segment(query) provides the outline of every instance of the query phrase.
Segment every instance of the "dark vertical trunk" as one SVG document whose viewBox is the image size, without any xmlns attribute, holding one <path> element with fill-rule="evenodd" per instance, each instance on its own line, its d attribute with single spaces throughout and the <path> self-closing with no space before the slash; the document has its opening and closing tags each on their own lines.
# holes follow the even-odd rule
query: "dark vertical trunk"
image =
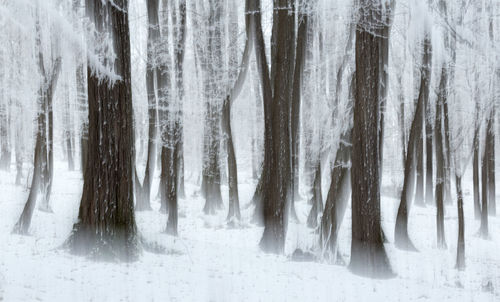
<svg viewBox="0 0 500 302">
<path fill-rule="evenodd" d="M 445 181 L 445 153 L 444 146 L 445 144 L 443 134 L 443 105 L 446 100 L 447 70 L 443 65 L 442 69 L 436 106 L 435 130 L 436 150 L 436 178 L 435 193 L 437 213 L 436 217 L 437 233 L 437 247 L 441 249 L 445 249 L 446 245 L 444 229 L 444 199 L 445 195 L 444 191 Z"/>
<path fill-rule="evenodd" d="M 292 0 L 274 0 L 272 48 L 274 55 L 273 60 L 274 72 L 273 85 L 272 118 L 271 128 L 272 138 L 269 157 L 270 161 L 269 182 L 264 192 L 262 203 L 264 207 L 264 232 L 259 245 L 264 251 L 274 253 L 282 253 L 284 249 L 287 220 L 287 205 L 290 201 L 291 193 L 290 181 L 291 171 L 291 161 L 290 152 L 291 148 L 289 123 L 290 119 L 291 95 L 292 91 L 295 42 L 294 35 L 295 20 L 294 14 L 289 10 L 293 10 Z"/>
<path fill-rule="evenodd" d="M 268 63 L 267 64 L 266 50 L 264 38 L 261 21 L 261 13 L 260 0 L 251 2 L 256 6 L 251 9 L 256 12 L 254 14 L 255 50 L 258 72 L 261 83 L 263 106 L 264 124 L 264 155 L 260 178 L 255 190 L 255 191 L 252 201 L 255 205 L 253 220 L 258 223 L 263 223 L 264 208 L 262 199 L 270 183 L 270 178 L 272 143 L 273 135 L 272 130 L 273 94 Z"/>
<path fill-rule="evenodd" d="M 95 0 L 87 0 L 87 12 L 99 32 L 109 28 L 114 39 L 115 59 L 115 72 L 122 78 L 113 82 L 109 78 L 100 79 L 88 66 L 89 138 L 89 150 L 78 222 L 74 225 L 72 234 L 65 244 L 74 254 L 87 255 L 107 259 L 116 259 L 128 261 L 136 259 L 139 251 L 137 231 L 134 214 L 134 196 L 133 192 L 134 172 L 134 150 L 130 55 L 130 43 L 128 17 L 128 0 L 105 1 Z"/>
<path fill-rule="evenodd" d="M 380 39 L 374 31 L 374 25 L 379 22 L 382 14 L 382 3 L 378 1 L 371 1 L 363 0 L 360 7 L 360 17 L 356 31 L 355 55 L 356 75 L 356 85 L 353 111 L 354 115 L 352 154 L 352 172 L 351 176 L 352 188 L 352 235 L 350 269 L 353 273 L 375 277 L 387 277 L 393 275 L 385 250 L 383 243 L 380 219 L 380 149 L 379 140 L 381 139 L 379 130 L 380 122 L 380 108 L 381 102 L 379 90 L 381 78 L 380 63 Z"/>
<path fill-rule="evenodd" d="M 463 199 L 463 194 L 462 189 L 461 176 L 457 175 L 455 176 L 456 186 L 457 199 L 458 223 L 458 232 L 457 247 L 457 251 L 456 268 L 459 270 L 465 270 L 465 253 L 464 230 L 464 222 Z"/>
<path fill-rule="evenodd" d="M 445 189 L 444 197 L 444 201 L 447 205 L 452 203 L 451 192 L 451 159 L 450 136 L 449 122 L 448 109 L 448 97 L 446 96 L 444 101 L 442 111 L 443 109 L 444 141 L 444 163 L 445 167 L 444 176 L 444 191 Z"/>
<path fill-rule="evenodd" d="M 486 139 L 489 143 L 487 156 L 488 164 L 488 184 L 487 188 L 488 192 L 488 214 L 491 216 L 496 216 L 496 199 L 495 176 L 495 125 L 495 108 L 493 107 L 491 111 L 487 126 L 487 132 Z"/>
<path fill-rule="evenodd" d="M 481 170 L 481 185 L 482 183 L 481 192 L 482 194 L 481 215 L 480 234 L 482 238 L 488 238 L 489 234 L 488 225 L 488 155 L 490 142 L 487 138 L 485 141 L 485 149 L 483 153 L 482 163 Z M 488 132 L 488 126 L 486 132 Z"/>
</svg>

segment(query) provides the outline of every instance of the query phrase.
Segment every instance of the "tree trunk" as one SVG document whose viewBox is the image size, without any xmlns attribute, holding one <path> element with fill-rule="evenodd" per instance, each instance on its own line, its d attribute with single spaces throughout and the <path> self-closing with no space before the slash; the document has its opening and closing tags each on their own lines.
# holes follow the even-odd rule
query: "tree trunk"
<svg viewBox="0 0 500 302">
<path fill-rule="evenodd" d="M 316 228 L 318 225 L 318 217 L 323 211 L 323 205 L 321 187 L 321 161 L 322 160 L 318 159 L 314 178 L 313 187 L 313 194 L 310 202 L 312 206 L 307 219 L 307 226 L 310 228 Z"/>
<path fill-rule="evenodd" d="M 443 106 L 446 96 L 447 74 L 446 68 L 443 65 L 442 69 L 436 106 L 435 130 L 436 148 L 436 161 L 437 165 L 436 170 L 436 189 L 435 187 L 437 214 L 436 216 L 437 230 L 437 247 L 441 249 L 446 249 L 446 245 L 444 229 L 444 189 L 445 173 L 446 173 L 444 164 L 445 158 L 443 130 Z"/>
<path fill-rule="evenodd" d="M 464 230 L 464 222 L 463 199 L 463 194 L 462 189 L 461 176 L 457 175 L 455 176 L 456 184 L 457 200 L 458 222 L 458 230 L 457 251 L 456 268 L 459 270 L 465 270 L 465 253 Z"/>
<path fill-rule="evenodd" d="M 147 0 L 148 26 L 147 56 L 146 77 L 146 86 L 148 102 L 148 133 L 147 156 L 144 179 L 142 185 L 136 182 L 136 211 L 151 210 L 150 200 L 151 198 L 151 185 L 155 170 L 156 152 L 157 148 L 156 144 L 157 134 L 157 118 L 158 112 L 155 91 L 155 80 L 158 73 L 158 68 L 154 63 L 160 36 L 159 19 L 159 0 Z"/>
<path fill-rule="evenodd" d="M 265 44 L 261 21 L 261 13 L 260 0 L 251 2 L 256 6 L 251 8 L 254 13 L 255 51 L 258 71 L 261 84 L 263 105 L 264 123 L 264 155 L 260 178 L 255 190 L 255 192 L 251 202 L 255 204 L 255 207 L 253 217 L 253 221 L 260 224 L 263 223 L 264 208 L 263 205 L 263 197 L 270 185 L 270 174 L 273 133 L 272 133 L 273 91 L 270 78 L 269 67 L 267 61 Z"/>
<path fill-rule="evenodd" d="M 115 60 L 115 72 L 122 78 L 113 82 L 108 78 L 99 78 L 88 66 L 89 135 L 88 156 L 78 222 L 74 225 L 72 233 L 66 243 L 67 247 L 75 254 L 92 256 L 103 259 L 136 260 L 139 250 L 137 231 L 134 214 L 134 196 L 133 192 L 134 162 L 133 116 L 131 82 L 129 25 L 128 20 L 128 0 L 105 1 L 95 0 L 87 0 L 87 12 L 99 32 L 109 27 L 114 38 Z"/>
<path fill-rule="evenodd" d="M 259 245 L 263 251 L 273 253 L 282 253 L 284 249 L 287 219 L 287 205 L 292 194 L 290 185 L 291 167 L 291 154 L 290 127 L 289 129 L 294 58 L 293 54 L 295 49 L 294 31 L 295 21 L 294 14 L 289 11 L 293 9 L 292 0 L 274 0 L 272 48 L 275 55 L 273 59 L 274 73 L 273 85 L 272 118 L 271 130 L 272 136 L 270 159 L 269 183 L 263 195 L 264 217 L 264 232 Z"/>
<path fill-rule="evenodd" d="M 426 109 L 426 97 L 428 97 L 428 93 L 430 82 L 431 71 L 430 66 L 432 53 L 430 40 L 427 36 L 424 40 L 423 69 L 422 67 L 420 86 L 415 112 L 411 127 L 407 145 L 407 151 L 405 155 L 404 176 L 403 188 L 402 192 L 396 220 L 395 233 L 395 244 L 397 248 L 413 251 L 417 251 L 408 234 L 408 215 L 411 202 L 411 197 L 415 188 L 415 165 L 419 166 L 421 158 L 417 155 L 417 159 L 418 163 L 414 162 L 416 153 L 421 151 L 417 144 L 421 142 L 424 123 L 423 113 Z M 416 204 L 418 199 L 414 199 Z"/>
<path fill-rule="evenodd" d="M 39 20 L 36 21 L 36 42 L 38 49 L 38 66 L 42 79 L 38 94 L 38 104 L 37 131 L 34 156 L 34 169 L 32 183 L 29 196 L 22 213 L 18 221 L 14 227 L 13 233 L 26 234 L 28 233 L 34 208 L 39 194 L 42 196 L 42 201 L 41 210 L 50 210 L 48 205 L 50 194 L 53 165 L 52 145 L 53 135 L 52 122 L 53 124 L 52 105 L 52 101 L 61 69 L 61 57 L 57 58 L 51 67 L 50 73 L 47 73 L 44 63 L 43 51 L 41 47 L 41 32 Z"/>
<path fill-rule="evenodd" d="M 0 139 L 1 143 L 0 148 L 0 170 L 10 171 L 11 155 L 11 147 L 8 126 L 9 128 L 9 117 L 6 103 L 2 103 L 0 106 Z"/>
<path fill-rule="evenodd" d="M 487 132 L 486 139 L 489 143 L 489 147 L 487 155 L 488 165 L 488 214 L 491 216 L 496 216 L 496 199 L 495 176 L 495 126 L 494 128 L 495 120 L 495 108 L 493 107 L 491 111 L 487 126 Z"/>
<path fill-rule="evenodd" d="M 378 35 L 374 31 L 374 25 L 379 22 L 382 14 L 382 2 L 363 0 L 360 7 L 360 17 L 356 31 L 355 55 L 356 75 L 356 85 L 354 103 L 354 118 L 352 156 L 352 233 L 350 270 L 357 274 L 375 277 L 390 277 L 392 273 L 382 240 L 380 218 L 380 147 L 379 143 L 380 107 L 381 103 L 379 88 L 381 74 L 380 69 L 380 44 Z"/>
</svg>

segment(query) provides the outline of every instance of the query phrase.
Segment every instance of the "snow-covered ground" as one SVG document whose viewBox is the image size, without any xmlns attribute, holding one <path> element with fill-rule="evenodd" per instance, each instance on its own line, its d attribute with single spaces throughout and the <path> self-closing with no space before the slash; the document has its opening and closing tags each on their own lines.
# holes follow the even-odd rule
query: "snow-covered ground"
<svg viewBox="0 0 500 302">
<path fill-rule="evenodd" d="M 149 240 L 158 242 L 167 248 L 167 254 L 152 254 L 144 251 L 139 261 L 127 264 L 94 262 L 85 258 L 74 256 L 59 248 L 67 237 L 77 216 L 82 184 L 79 171 L 68 172 L 64 163 L 56 162 L 52 202 L 53 214 L 35 210 L 31 227 L 31 236 L 12 235 L 11 231 L 22 210 L 27 194 L 26 185 L 14 186 L 15 173 L 0 172 L 0 300 L 9 301 L 274 301 L 500 301 L 500 218 L 490 218 L 491 240 L 483 240 L 475 235 L 480 223 L 474 220 L 470 179 L 470 174 L 465 177 L 465 209 L 466 271 L 460 272 L 455 269 L 457 229 L 456 205 L 446 206 L 445 226 L 448 250 L 436 249 L 435 207 L 411 208 L 409 232 L 420 253 L 406 252 L 395 249 L 392 243 L 393 231 L 398 200 L 390 196 L 382 195 L 383 225 L 389 241 L 386 247 L 396 277 L 388 280 L 373 280 L 352 275 L 346 267 L 323 263 L 290 261 L 289 256 L 295 248 L 309 249 L 315 245 L 315 234 L 304 226 L 309 207 L 305 201 L 299 202 L 297 208 L 301 224 L 289 224 L 285 255 L 278 256 L 263 254 L 257 246 L 263 229 L 250 223 L 251 209 L 243 209 L 251 196 L 254 184 L 240 183 L 243 223 L 242 228 L 228 228 L 225 222 L 226 210 L 219 212 L 217 216 L 206 216 L 202 213 L 203 201 L 195 192 L 199 188 L 191 182 L 187 182 L 187 198 L 180 201 L 179 237 L 175 238 L 162 233 L 166 223 L 166 216 L 158 212 L 159 202 L 153 201 L 154 211 L 136 213 L 137 223 L 142 235 Z M 340 234 L 340 251 L 345 260 L 349 260 L 350 244 L 350 210 L 348 209 Z"/>
</svg>

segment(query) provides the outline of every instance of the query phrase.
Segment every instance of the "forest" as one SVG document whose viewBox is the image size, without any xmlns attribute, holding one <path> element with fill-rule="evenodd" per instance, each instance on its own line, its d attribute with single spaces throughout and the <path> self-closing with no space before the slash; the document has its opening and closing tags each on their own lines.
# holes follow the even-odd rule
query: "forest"
<svg viewBox="0 0 500 302">
<path fill-rule="evenodd" d="M 0 0 L 0 251 L 0 301 L 492 301 L 500 301 L 500 222 L 496 208 L 496 145 L 500 131 L 500 101 L 500 0 Z"/>
</svg>

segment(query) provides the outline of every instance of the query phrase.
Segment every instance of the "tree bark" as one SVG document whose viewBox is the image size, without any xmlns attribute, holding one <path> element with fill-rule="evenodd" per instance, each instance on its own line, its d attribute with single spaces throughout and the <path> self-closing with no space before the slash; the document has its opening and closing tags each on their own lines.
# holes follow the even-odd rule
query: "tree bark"
<svg viewBox="0 0 500 302">
<path fill-rule="evenodd" d="M 374 277 L 388 277 L 393 274 L 385 250 L 381 234 L 380 213 L 380 149 L 379 140 L 382 139 L 378 130 L 380 125 L 380 109 L 381 101 L 379 91 L 381 78 L 380 63 L 380 45 L 379 38 L 373 27 L 376 23 L 381 21 L 382 9 L 382 3 L 378 1 L 361 0 L 360 17 L 356 31 L 355 55 L 356 75 L 356 85 L 354 103 L 354 116 L 351 183 L 352 187 L 352 233 L 350 270 L 356 274 Z"/>
<path fill-rule="evenodd" d="M 289 10 L 293 9 L 292 0 L 274 0 L 273 25 L 273 63 L 274 69 L 271 133 L 272 131 L 272 140 L 269 157 L 270 161 L 269 184 L 263 195 L 264 217 L 264 232 L 259 245 L 263 251 L 273 253 L 283 253 L 286 235 L 287 215 L 286 210 L 292 193 L 290 184 L 291 168 L 291 154 L 290 127 L 289 129 L 292 86 L 293 82 L 293 73 L 295 42 L 294 37 L 295 17 Z"/>
<path fill-rule="evenodd" d="M 139 251 L 138 239 L 134 213 L 134 194 L 133 190 L 134 162 L 133 116 L 131 83 L 130 44 L 127 0 L 102 1 L 98 0 L 86 0 L 87 12 L 99 33 L 109 27 L 114 40 L 115 60 L 115 71 L 121 78 L 113 82 L 109 77 L 99 78 L 89 65 L 87 70 L 88 80 L 89 123 L 89 151 L 78 218 L 78 222 L 74 225 L 72 233 L 65 244 L 72 252 L 81 255 L 90 255 L 97 258 L 129 261 L 137 259 Z"/>
</svg>

